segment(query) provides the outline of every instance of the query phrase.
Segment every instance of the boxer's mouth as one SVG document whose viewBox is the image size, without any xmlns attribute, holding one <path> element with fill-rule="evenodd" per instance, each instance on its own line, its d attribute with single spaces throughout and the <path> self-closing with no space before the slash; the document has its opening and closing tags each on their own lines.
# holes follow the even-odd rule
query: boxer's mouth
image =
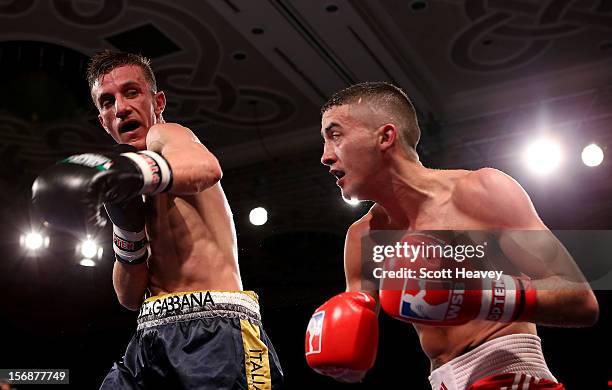
<svg viewBox="0 0 612 390">
<path fill-rule="evenodd" d="M 134 120 L 130 120 L 120 125 L 119 130 L 120 133 L 126 133 L 135 130 L 139 127 L 140 127 L 140 123 L 138 121 Z"/>
<path fill-rule="evenodd" d="M 331 174 L 337 178 L 338 180 L 345 176 L 345 172 L 340 170 L 336 170 L 332 169 L 331 171 L 330 169 L 330 174 Z"/>
</svg>

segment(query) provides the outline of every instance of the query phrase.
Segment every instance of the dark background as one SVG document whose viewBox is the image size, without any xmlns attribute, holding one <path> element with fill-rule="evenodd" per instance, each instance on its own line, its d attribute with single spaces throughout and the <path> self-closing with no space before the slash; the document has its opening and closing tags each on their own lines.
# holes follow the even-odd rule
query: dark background
<svg viewBox="0 0 612 390">
<path fill-rule="evenodd" d="M 240 249 L 240 265 L 245 288 L 256 290 L 260 296 L 265 327 L 282 361 L 289 389 L 345 387 L 308 370 L 303 357 L 303 337 L 311 312 L 330 296 L 343 290 L 342 251 L 345 229 L 368 209 L 367 202 L 354 208 L 344 203 L 326 168 L 320 165 L 319 107 L 334 91 L 362 80 L 388 80 L 402 87 L 414 99 L 423 132 L 419 153 L 426 167 L 477 169 L 489 165 L 511 174 L 526 188 L 544 222 L 553 229 L 610 229 L 612 180 L 608 155 L 601 166 L 587 169 L 580 161 L 580 149 L 592 141 L 606 148 L 612 136 L 612 3 L 606 0 L 536 0 L 342 1 L 236 0 L 168 2 L 160 0 L 1 0 L 0 5 L 0 249 L 3 257 L 0 263 L 0 368 L 70 368 L 72 388 L 95 389 L 115 360 L 120 357 L 135 328 L 135 313 L 122 309 L 116 301 L 111 282 L 112 261 L 109 229 L 101 236 L 106 254 L 95 269 L 78 266 L 74 248 L 80 237 L 50 231 L 51 246 L 38 257 L 27 257 L 19 245 L 19 236 L 30 229 L 29 190 L 36 173 L 58 159 L 77 152 L 105 148 L 113 143 L 100 127 L 83 76 L 88 57 L 105 47 L 133 51 L 152 57 L 160 89 L 164 89 L 170 102 L 164 117 L 190 127 L 220 159 L 224 172 L 223 185 L 234 212 Z M 538 328 L 551 372 L 570 389 L 605 389 L 612 378 L 610 363 L 610 292 L 596 291 L 602 314 L 596 327 L 582 329 Z M 412 328 L 382 315 L 378 363 L 359 388 L 397 387 L 427 389 L 428 364 Z M 522 161 L 523 146 L 538 135 L 552 135 L 562 142 L 566 158 L 557 173 L 540 178 L 529 174 Z M 260 228 L 248 224 L 248 212 L 257 205 L 267 207 L 270 221 Z M 590 259 L 575 259 L 585 269 Z"/>
</svg>

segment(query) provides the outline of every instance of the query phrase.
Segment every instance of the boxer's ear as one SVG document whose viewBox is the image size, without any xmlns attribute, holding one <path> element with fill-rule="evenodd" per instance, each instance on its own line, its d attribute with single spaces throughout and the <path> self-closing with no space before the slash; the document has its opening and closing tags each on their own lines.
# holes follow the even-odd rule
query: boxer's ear
<svg viewBox="0 0 612 390">
<path fill-rule="evenodd" d="M 100 115 L 98 115 L 98 118 L 101 125 L 105 130 L 106 132 L 110 134 L 109 128 L 106 125 L 102 116 Z"/>
<path fill-rule="evenodd" d="M 395 125 L 391 123 L 386 123 L 388 124 L 384 124 L 378 128 L 378 140 L 379 146 L 382 151 L 386 151 L 390 148 L 397 142 L 399 141 L 398 138 L 397 129 Z"/>
<path fill-rule="evenodd" d="M 158 91 L 160 92 L 155 93 L 154 97 L 155 105 L 154 110 L 156 117 L 159 121 L 161 117 L 166 105 L 166 101 L 165 94 L 163 91 Z"/>
</svg>

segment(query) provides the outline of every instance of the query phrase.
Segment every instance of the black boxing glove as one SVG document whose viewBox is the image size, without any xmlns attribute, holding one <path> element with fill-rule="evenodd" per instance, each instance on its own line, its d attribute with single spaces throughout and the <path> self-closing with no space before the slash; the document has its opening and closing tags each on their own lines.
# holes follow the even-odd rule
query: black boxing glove
<svg viewBox="0 0 612 390">
<path fill-rule="evenodd" d="M 149 151 L 140 152 L 114 153 L 88 153 L 70 156 L 44 171 L 35 181 L 32 188 L 32 199 L 35 210 L 47 223 L 57 228 L 70 231 L 82 231 L 91 225 L 98 227 L 105 227 L 106 221 L 101 212 L 102 204 L 120 203 L 142 194 L 154 195 L 170 189 L 172 182 L 172 172 L 166 160 L 159 154 Z"/>
<path fill-rule="evenodd" d="M 125 264 L 139 264 L 145 262 L 148 257 L 148 244 L 145 233 L 145 220 L 144 203 L 141 197 L 137 196 L 126 201 L 112 204 L 108 203 L 104 205 L 108 215 L 113 225 L 113 248 L 116 260 Z M 118 144 L 113 147 L 113 152 L 118 153 L 137 152 L 136 148 L 128 144 Z"/>
<path fill-rule="evenodd" d="M 106 211 L 113 225 L 113 248 L 117 262 L 118 261 L 125 264 L 140 264 L 147 260 L 148 256 L 148 244 L 145 233 L 145 222 L 144 203 L 141 197 L 136 197 L 123 202 L 111 204 L 105 204 Z"/>
</svg>

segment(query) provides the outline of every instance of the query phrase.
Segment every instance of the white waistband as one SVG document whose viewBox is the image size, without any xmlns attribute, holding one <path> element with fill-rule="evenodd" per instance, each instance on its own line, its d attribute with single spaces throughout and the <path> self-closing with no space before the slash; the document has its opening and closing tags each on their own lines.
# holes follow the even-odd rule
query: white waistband
<svg viewBox="0 0 612 390">
<path fill-rule="evenodd" d="M 530 334 L 514 334 L 497 338 L 484 343 L 473 350 L 455 358 L 433 371 L 429 377 L 430 382 L 433 390 L 445 389 L 452 390 L 464 390 L 475 381 L 492 375 L 504 373 L 522 373 L 545 379 L 556 380 L 546 365 L 541 346 L 541 340 L 538 336 Z"/>
<path fill-rule="evenodd" d="M 137 330 L 160 325 L 199 318 L 223 317 L 247 319 L 257 324 L 261 323 L 257 294 L 251 291 L 202 291 L 181 292 L 152 297 L 146 300 L 141 306 L 137 322 Z"/>
</svg>

